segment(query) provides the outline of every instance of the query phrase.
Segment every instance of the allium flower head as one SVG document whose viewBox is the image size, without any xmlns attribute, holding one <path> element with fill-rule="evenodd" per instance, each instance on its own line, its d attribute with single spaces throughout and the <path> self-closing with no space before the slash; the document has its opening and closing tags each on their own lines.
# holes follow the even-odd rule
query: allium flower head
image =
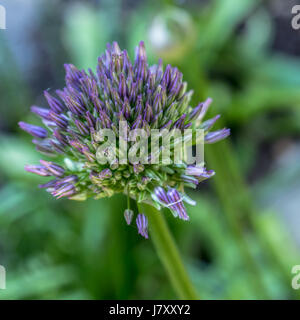
<svg viewBox="0 0 300 320">
<path fill-rule="evenodd" d="M 31 111 L 41 118 L 45 128 L 21 122 L 20 127 L 34 137 L 33 141 L 38 151 L 48 156 L 56 157 L 55 161 L 40 160 L 40 164 L 25 166 L 27 171 L 51 178 L 48 182 L 40 186 L 57 198 L 66 197 L 73 200 L 84 200 L 91 196 L 97 199 L 112 196 L 116 193 L 123 193 L 138 202 L 146 202 L 158 208 L 168 207 L 175 217 L 185 220 L 189 219 L 183 202 L 195 203 L 185 195 L 185 186 L 194 187 L 200 182 L 214 175 L 213 171 L 207 171 L 204 166 L 190 165 L 184 162 L 180 164 L 122 163 L 115 159 L 106 163 L 100 162 L 97 153 L 105 143 L 99 131 L 110 128 L 116 137 L 116 154 L 120 155 L 120 141 L 125 140 L 130 146 L 132 142 L 125 136 L 121 136 L 120 123 L 125 123 L 125 130 L 142 129 L 149 133 L 151 129 L 178 129 L 182 131 L 188 128 L 201 128 L 205 131 L 204 143 L 214 143 L 228 136 L 230 131 L 226 129 L 209 132 L 219 116 L 203 122 L 204 117 L 211 102 L 211 98 L 193 108 L 189 104 L 192 92 L 187 90 L 187 85 L 178 69 L 167 65 L 164 69 L 161 60 L 155 65 L 149 66 L 143 41 L 136 49 L 135 59 L 132 64 L 126 50 L 121 51 L 118 45 L 115 41 L 98 60 L 96 72 L 79 70 L 72 64 L 65 65 L 66 73 L 66 87 L 53 93 L 43 92 L 50 108 L 32 107 Z M 143 214 L 138 214 L 136 221 L 139 233 L 148 238 L 147 230 L 148 220 Z M 131 223 L 134 213 L 128 208 L 124 213 L 127 224 Z M 105 152 L 110 152 L 109 146 Z"/>
</svg>

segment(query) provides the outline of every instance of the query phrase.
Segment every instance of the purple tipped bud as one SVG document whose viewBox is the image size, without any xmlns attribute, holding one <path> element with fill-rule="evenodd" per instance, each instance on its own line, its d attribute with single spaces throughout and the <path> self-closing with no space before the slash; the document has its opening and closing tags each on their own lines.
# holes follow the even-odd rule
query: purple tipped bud
<svg viewBox="0 0 300 320">
<path fill-rule="evenodd" d="M 209 107 L 212 102 L 212 99 L 210 98 L 208 98 L 205 102 L 201 103 L 196 107 L 193 110 L 190 114 L 189 116 L 189 120 L 194 120 L 201 121 L 205 115 Z"/>
<path fill-rule="evenodd" d="M 212 102 L 212 99 L 211 98 L 207 98 L 207 100 L 203 103 L 200 114 L 198 116 L 197 120 L 200 121 L 202 120 L 206 113 L 209 107 Z"/>
<path fill-rule="evenodd" d="M 168 122 L 163 125 L 160 129 L 162 130 L 163 129 L 170 129 L 172 125 L 173 121 L 171 120 L 168 121 Z"/>
<path fill-rule="evenodd" d="M 26 171 L 29 172 L 34 173 L 41 176 L 51 176 L 51 174 L 49 172 L 44 166 L 40 165 L 26 165 L 25 168 Z"/>
<path fill-rule="evenodd" d="M 169 202 L 168 206 L 179 218 L 185 220 L 189 220 L 186 210 L 183 204 L 183 199 L 179 193 L 176 189 L 172 188 L 173 189 L 168 190 L 167 195 Z"/>
<path fill-rule="evenodd" d="M 73 184 L 65 183 L 67 184 L 60 185 L 56 188 L 55 186 L 54 189 L 51 193 L 51 194 L 59 199 L 60 198 L 70 196 L 75 194 L 76 193 L 76 189 L 74 185 Z"/>
<path fill-rule="evenodd" d="M 205 167 L 189 166 L 188 166 L 186 170 L 186 174 L 188 175 L 197 177 L 198 181 L 202 181 L 206 179 L 208 179 L 215 175 L 215 172 L 212 170 L 206 170 L 206 168 Z"/>
<path fill-rule="evenodd" d="M 137 174 L 138 174 L 144 171 L 144 165 L 142 164 L 134 164 L 133 167 L 134 172 Z"/>
<path fill-rule="evenodd" d="M 205 143 L 210 144 L 217 142 L 223 139 L 224 139 L 230 135 L 230 129 L 228 129 L 224 128 L 224 129 L 219 130 L 207 133 L 205 136 Z"/>
<path fill-rule="evenodd" d="M 144 120 L 148 122 L 149 123 L 153 116 L 153 114 L 152 107 L 148 104 L 147 104 L 145 109 L 144 112 Z"/>
<path fill-rule="evenodd" d="M 193 184 L 196 186 L 197 186 L 199 182 L 198 179 L 191 176 L 183 175 L 181 175 L 181 179 L 186 183 Z"/>
<path fill-rule="evenodd" d="M 40 184 L 39 187 L 40 188 L 53 188 L 56 184 L 58 180 L 57 179 L 53 179 L 55 180 L 52 180 L 44 184 Z"/>
<path fill-rule="evenodd" d="M 49 112 L 50 110 L 48 109 L 35 106 L 32 106 L 31 108 L 31 112 L 35 113 L 37 115 L 43 119 L 50 120 L 49 116 Z"/>
<path fill-rule="evenodd" d="M 41 140 L 33 139 L 32 142 L 36 145 L 36 149 L 42 153 L 52 156 L 54 153 L 53 147 L 51 143 L 52 141 L 48 139 Z"/>
<path fill-rule="evenodd" d="M 135 57 L 135 59 L 139 61 L 142 60 L 146 61 L 147 59 L 147 58 L 144 42 L 142 41 L 141 40 L 139 44 L 136 48 Z"/>
<path fill-rule="evenodd" d="M 59 180 L 57 180 L 56 185 L 59 186 L 63 184 L 70 183 L 72 184 L 77 182 L 78 181 L 78 177 L 75 175 L 69 175 L 71 176 L 67 176 Z"/>
<path fill-rule="evenodd" d="M 184 125 L 184 122 L 186 118 L 186 114 L 184 114 L 174 123 L 173 128 L 183 129 Z"/>
<path fill-rule="evenodd" d="M 200 128 L 206 131 L 210 130 L 218 119 L 220 118 L 220 115 L 218 115 L 213 118 L 206 121 L 201 124 Z"/>
<path fill-rule="evenodd" d="M 119 55 L 121 54 L 121 50 L 117 42 L 115 40 L 112 45 L 112 53 L 115 54 Z"/>
<path fill-rule="evenodd" d="M 102 179 L 108 179 L 112 177 L 112 173 L 110 169 L 107 168 L 107 169 L 102 170 L 99 174 L 99 178 Z"/>
<path fill-rule="evenodd" d="M 84 123 L 79 120 L 75 119 L 74 121 L 76 126 L 78 129 L 80 133 L 80 134 L 84 135 L 88 135 L 89 133 L 89 131 L 87 127 Z"/>
<path fill-rule="evenodd" d="M 95 128 L 96 122 L 96 120 L 94 116 L 88 111 L 86 113 L 86 119 L 89 127 L 91 128 Z"/>
<path fill-rule="evenodd" d="M 59 115 L 56 113 L 52 111 L 50 111 L 49 116 L 52 121 L 56 123 L 57 126 L 63 129 L 67 128 L 68 122 L 65 117 L 66 116 L 60 115 Z"/>
<path fill-rule="evenodd" d="M 68 141 L 65 135 L 60 132 L 60 131 L 56 129 L 56 130 L 53 131 L 53 135 L 54 135 L 58 142 L 64 146 L 67 146 Z"/>
<path fill-rule="evenodd" d="M 62 113 L 64 110 L 65 109 L 62 103 L 57 99 L 50 95 L 48 91 L 44 91 L 44 95 L 51 109 L 52 110 L 57 113 Z"/>
<path fill-rule="evenodd" d="M 134 213 L 132 210 L 128 209 L 127 208 L 124 212 L 124 215 L 127 225 L 130 225 L 132 221 Z"/>
<path fill-rule="evenodd" d="M 65 172 L 64 168 L 50 161 L 40 160 L 40 163 L 47 168 L 49 172 L 56 176 L 63 176 Z"/>
<path fill-rule="evenodd" d="M 138 233 L 147 239 L 148 239 L 148 221 L 147 217 L 143 214 L 138 214 L 137 219 L 136 217 L 136 222 L 138 230 Z"/>
<path fill-rule="evenodd" d="M 78 89 L 79 89 L 80 84 L 80 80 L 83 76 L 83 75 L 74 65 L 70 64 L 65 64 L 64 66 L 66 73 L 66 75 L 65 80 L 66 78 L 66 83 Z"/>
<path fill-rule="evenodd" d="M 168 200 L 167 195 L 165 191 L 162 187 L 157 187 L 156 189 L 155 187 L 154 193 L 155 195 L 161 203 L 167 205 L 169 201 Z"/>
<path fill-rule="evenodd" d="M 76 189 L 73 188 L 68 191 L 66 191 L 62 193 L 59 195 L 52 194 L 54 195 L 52 196 L 56 196 L 57 199 L 59 199 L 63 197 L 69 197 L 73 196 L 77 193 Z"/>
<path fill-rule="evenodd" d="M 20 128 L 33 136 L 39 138 L 43 139 L 47 137 L 47 130 L 41 127 L 25 123 L 26 122 L 20 122 L 18 123 L 20 127 Z"/>
</svg>

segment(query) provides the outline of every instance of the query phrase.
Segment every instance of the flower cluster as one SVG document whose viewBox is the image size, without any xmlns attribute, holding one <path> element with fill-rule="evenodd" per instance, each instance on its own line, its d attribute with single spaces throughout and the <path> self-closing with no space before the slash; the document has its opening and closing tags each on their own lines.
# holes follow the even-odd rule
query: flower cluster
<svg viewBox="0 0 300 320">
<path fill-rule="evenodd" d="M 84 200 L 91 196 L 97 199 L 111 196 L 117 193 L 123 193 L 138 202 L 146 202 L 158 208 L 165 207 L 169 208 L 175 217 L 185 220 L 189 219 L 183 202 L 195 203 L 184 193 L 184 186 L 196 187 L 199 182 L 212 176 L 215 172 L 206 170 L 204 166 L 181 164 L 121 164 L 116 161 L 104 164 L 97 162 L 97 149 L 105 142 L 99 138 L 99 129 L 112 129 L 120 140 L 119 123 L 125 121 L 129 130 L 139 128 L 148 131 L 152 129 L 173 129 L 202 128 L 205 133 L 205 143 L 213 143 L 229 136 L 229 130 L 225 129 L 209 132 L 219 115 L 204 122 L 202 121 L 211 102 L 211 98 L 193 108 L 189 104 L 192 92 L 187 90 L 187 85 L 178 69 L 167 65 L 164 69 L 161 60 L 156 65 L 148 66 L 145 48 L 142 41 L 136 49 L 135 60 L 132 64 L 126 50 L 122 51 L 115 41 L 99 59 L 96 72 L 79 70 L 72 64 L 65 65 L 66 73 L 66 87 L 55 92 L 56 96 L 45 91 L 44 95 L 49 105 L 49 109 L 33 106 L 30 110 L 41 118 L 45 128 L 21 122 L 19 126 L 34 137 L 33 141 L 38 151 L 48 156 L 57 156 L 56 162 L 41 160 L 39 165 L 27 165 L 24 169 L 42 176 L 51 177 L 50 181 L 40 186 L 57 198 L 66 197 L 75 200 Z M 136 220 L 139 233 L 148 238 L 147 227 L 148 223 L 145 215 L 139 214 Z M 125 212 L 126 223 L 130 224 L 134 213 L 128 208 Z"/>
</svg>

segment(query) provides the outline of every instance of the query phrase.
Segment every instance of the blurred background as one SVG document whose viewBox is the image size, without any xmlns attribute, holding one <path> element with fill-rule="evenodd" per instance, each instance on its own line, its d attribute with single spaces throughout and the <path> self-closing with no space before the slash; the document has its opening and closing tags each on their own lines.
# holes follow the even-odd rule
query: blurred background
<svg viewBox="0 0 300 320">
<path fill-rule="evenodd" d="M 203 299 L 298 299 L 300 292 L 291 288 L 291 267 L 300 263 L 300 33 L 291 27 L 291 9 L 298 1 L 286 0 L 261 1 L 257 0 L 139 0 L 50 1 L 44 0 L 0 0 L 7 10 L 7 30 L 0 30 L 0 262 L 7 269 L 7 290 L 0 290 L 0 299 L 177 299 L 151 243 L 138 236 L 135 227 L 127 227 L 122 214 L 127 204 L 122 196 L 97 201 L 91 200 L 81 203 L 64 200 L 56 200 L 36 186 L 44 180 L 24 171 L 24 165 L 37 162 L 41 156 L 36 152 L 29 136 L 19 130 L 16 122 L 21 120 L 40 123 L 29 111 L 31 105 L 45 106 L 43 90 L 64 87 L 64 63 L 72 63 L 81 68 L 95 68 L 98 56 L 105 50 L 106 43 L 115 40 L 133 56 L 134 49 L 140 40 L 144 39 L 150 63 L 154 63 L 162 56 L 163 61 L 179 67 L 194 93 L 193 105 L 209 96 L 214 99 L 210 115 L 221 113 L 220 127 L 226 126 L 232 129 L 232 137 L 215 145 L 207 146 L 205 152 L 207 167 L 216 171 L 215 177 L 189 193 L 197 202 L 197 206 L 188 208 L 191 219 L 188 223 L 174 219 L 168 211 L 166 216 L 193 282 Z"/>
</svg>

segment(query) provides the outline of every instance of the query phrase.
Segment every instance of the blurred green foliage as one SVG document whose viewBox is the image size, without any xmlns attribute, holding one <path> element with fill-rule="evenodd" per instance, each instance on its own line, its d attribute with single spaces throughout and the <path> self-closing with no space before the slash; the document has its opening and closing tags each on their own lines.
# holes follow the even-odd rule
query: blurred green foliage
<svg viewBox="0 0 300 320">
<path fill-rule="evenodd" d="M 210 95 L 214 100 L 211 113 L 222 113 L 223 125 L 232 128 L 232 139 L 206 148 L 207 167 L 216 170 L 216 176 L 191 194 L 198 204 L 189 208 L 190 222 L 186 223 L 173 219 L 167 211 L 167 218 L 192 279 L 202 299 L 298 299 L 300 293 L 291 288 L 291 267 L 300 263 L 299 249 L 280 215 L 258 200 L 279 189 L 283 182 L 289 183 L 285 174 L 275 174 L 271 178 L 268 172 L 259 172 L 262 143 L 272 145 L 280 138 L 300 137 L 300 60 L 270 50 L 275 28 L 270 13 L 261 0 L 213 0 L 206 3 L 189 1 L 180 5 L 172 1 L 143 1 L 131 8 L 132 2 L 106 0 L 95 6 L 88 1 L 71 3 L 66 9 L 54 38 L 47 39 L 55 45 L 63 44 L 67 60 L 81 68 L 94 67 L 107 42 L 116 40 L 133 55 L 133 49 L 142 38 L 145 42 L 150 61 L 155 63 L 160 56 L 166 62 L 178 66 L 194 92 L 194 104 Z M 55 200 L 36 186 L 43 180 L 25 172 L 23 168 L 25 164 L 38 162 L 39 157 L 28 137 L 16 130 L 16 122 L 29 112 L 29 105 L 35 103 L 34 91 L 15 63 L 5 40 L 1 37 L 0 65 L 1 77 L 0 93 L 3 122 L 5 127 L 0 139 L 0 263 L 7 269 L 7 290 L 0 290 L 0 299 L 176 299 L 151 243 L 138 237 L 134 226 L 127 227 L 123 215 L 126 204 L 122 196 L 103 200 L 80 203 L 64 200 Z M 41 24 L 45 31 L 46 37 L 49 26 Z M 258 170 L 259 174 L 248 180 Z"/>
</svg>

